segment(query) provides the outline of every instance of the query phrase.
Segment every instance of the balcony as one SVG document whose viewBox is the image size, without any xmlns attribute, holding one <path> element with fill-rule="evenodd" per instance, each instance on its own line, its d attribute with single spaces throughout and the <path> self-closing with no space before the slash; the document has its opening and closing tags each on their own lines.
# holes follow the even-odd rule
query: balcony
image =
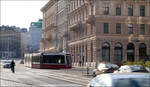
<svg viewBox="0 0 150 87">
<path fill-rule="evenodd" d="M 45 39 L 47 40 L 45 41 L 51 41 L 52 39 L 52 35 L 48 34 L 50 35 L 46 35 Z"/>
<path fill-rule="evenodd" d="M 70 26 L 68 27 L 72 30 L 76 30 L 80 28 L 82 24 L 82 23 L 83 22 L 79 21 Z"/>
<path fill-rule="evenodd" d="M 54 28 L 55 28 L 55 23 L 50 23 L 52 24 L 49 24 L 46 28 L 41 31 L 46 32 Z"/>
<path fill-rule="evenodd" d="M 94 24 L 95 22 L 95 16 L 93 15 L 89 15 L 86 21 L 86 23 L 90 24 Z"/>
<path fill-rule="evenodd" d="M 42 38 L 41 37 L 40 42 L 44 42 L 44 38 Z"/>
</svg>

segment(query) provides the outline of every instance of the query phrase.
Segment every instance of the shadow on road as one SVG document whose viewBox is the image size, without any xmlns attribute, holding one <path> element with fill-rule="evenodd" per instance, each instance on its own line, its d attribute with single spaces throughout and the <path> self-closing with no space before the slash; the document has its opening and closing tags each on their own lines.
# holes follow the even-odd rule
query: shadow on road
<svg viewBox="0 0 150 87">
<path fill-rule="evenodd" d="M 30 85 L 30 86 L 34 84 L 24 83 L 17 81 L 8 79 L 2 78 L 0 78 L 1 82 L 2 80 L 7 81 L 17 83 L 24 85 Z"/>
</svg>

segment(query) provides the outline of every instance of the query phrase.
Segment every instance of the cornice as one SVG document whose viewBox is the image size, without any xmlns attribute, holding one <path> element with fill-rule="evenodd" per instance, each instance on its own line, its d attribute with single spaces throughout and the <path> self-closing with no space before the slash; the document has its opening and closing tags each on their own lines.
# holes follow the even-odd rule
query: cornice
<svg viewBox="0 0 150 87">
<path fill-rule="evenodd" d="M 58 0 L 49 0 L 49 1 L 45 6 L 40 9 L 42 12 L 45 12 L 54 5 L 57 1 Z"/>
</svg>

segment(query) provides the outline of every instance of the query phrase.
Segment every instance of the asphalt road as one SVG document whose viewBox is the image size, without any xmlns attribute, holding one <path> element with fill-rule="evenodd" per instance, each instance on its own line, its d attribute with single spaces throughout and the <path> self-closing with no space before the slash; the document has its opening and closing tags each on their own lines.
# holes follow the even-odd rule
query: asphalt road
<svg viewBox="0 0 150 87">
<path fill-rule="evenodd" d="M 30 72 L 24 68 L 23 64 L 19 64 L 19 62 L 18 61 L 14 61 L 16 62 L 16 70 L 15 74 L 10 71 L 12 70 L 8 69 L 4 69 L 2 66 L 2 62 L 1 64 L 0 73 L 0 87 L 17 87 L 15 86 L 20 87 L 86 87 L 84 86 L 70 82 L 70 81 L 61 80 L 49 77 L 42 75 L 37 74 L 39 73 Z"/>
</svg>

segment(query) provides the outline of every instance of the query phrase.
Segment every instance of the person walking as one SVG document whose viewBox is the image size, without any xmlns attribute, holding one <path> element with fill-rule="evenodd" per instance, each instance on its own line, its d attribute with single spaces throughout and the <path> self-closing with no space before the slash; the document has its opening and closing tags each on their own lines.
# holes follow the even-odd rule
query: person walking
<svg viewBox="0 0 150 87">
<path fill-rule="evenodd" d="M 15 73 L 15 63 L 13 59 L 11 62 L 11 69 L 12 73 Z"/>
</svg>

